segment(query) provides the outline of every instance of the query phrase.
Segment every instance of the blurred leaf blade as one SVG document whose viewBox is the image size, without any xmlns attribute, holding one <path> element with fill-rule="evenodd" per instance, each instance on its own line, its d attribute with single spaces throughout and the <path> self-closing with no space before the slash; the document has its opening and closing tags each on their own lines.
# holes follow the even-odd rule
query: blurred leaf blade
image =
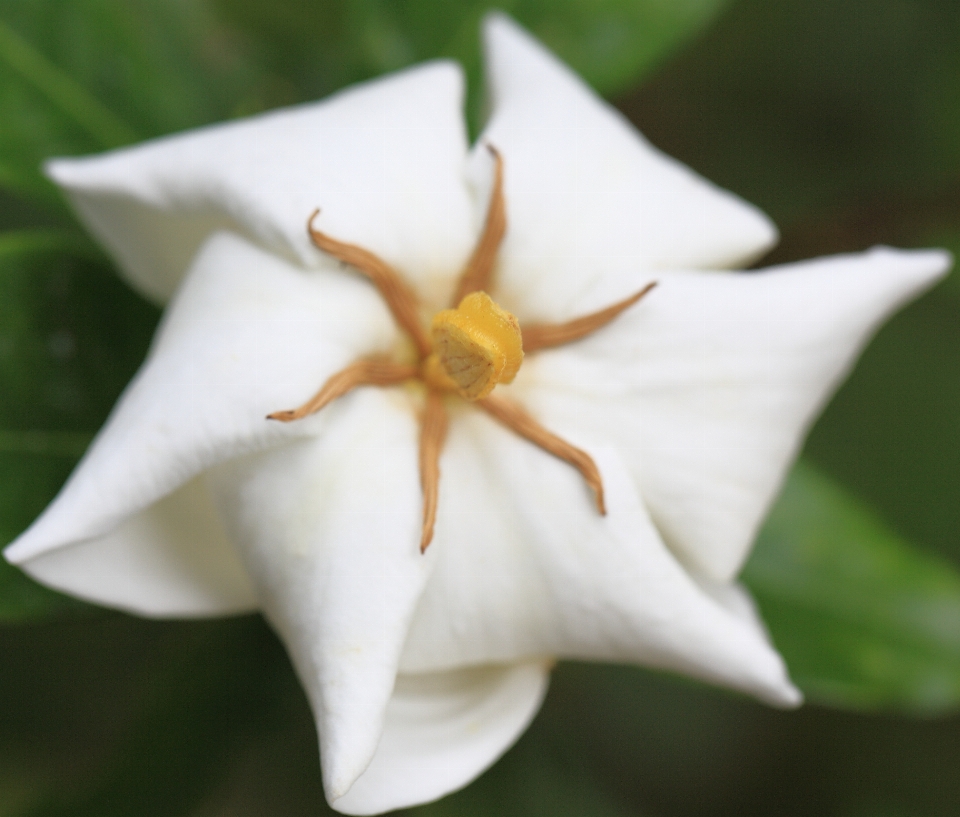
<svg viewBox="0 0 960 817">
<path fill-rule="evenodd" d="M 506 5 L 521 22 L 553 49 L 578 73 L 605 95 L 619 93 L 640 81 L 644 76 L 713 20 L 727 4 L 726 0 L 682 0 L 670 3 L 642 2 L 635 0 L 563 0 L 559 3 L 542 0 L 517 0 Z"/>
<path fill-rule="evenodd" d="M 367 0 L 331 2 L 305 16 L 298 0 L 277 0 L 269 5 L 250 0 L 214 0 L 220 18 L 249 41 L 260 65 L 274 74 L 294 99 L 307 100 L 321 97 L 347 84 L 428 59 L 444 57 L 456 60 L 466 67 L 472 99 L 467 111 L 476 114 L 481 86 L 480 23 L 487 12 L 497 9 L 507 12 L 553 50 L 602 94 L 611 95 L 630 87 L 711 22 L 727 4 L 727 0 L 684 0 L 668 3 L 637 0 L 467 0 L 454 6 L 441 0 Z"/>
<path fill-rule="evenodd" d="M 48 208 L 60 210 L 64 209 L 63 199 L 54 185 L 39 174 L 36 170 L 26 171 L 21 167 L 15 167 L 0 161 L 0 188 L 12 194 L 44 205 Z"/>
<path fill-rule="evenodd" d="M 4 261 L 38 255 L 58 253 L 98 261 L 106 260 L 101 251 L 84 235 L 79 232 L 55 228 L 27 228 L 16 230 L 0 231 L 0 261 Z"/>
<path fill-rule="evenodd" d="M 0 430 L 0 454 L 28 454 L 54 456 L 78 459 L 85 451 L 94 436 L 90 434 L 59 431 L 33 430 Z"/>
<path fill-rule="evenodd" d="M 244 55 L 231 31 L 216 20 L 208 2 L 140 0 L 122 4 L 101 0 L 67 0 L 57 3 L 23 3 L 16 0 L 0 0 L 0 108 L 5 112 L 0 121 L 0 184 L 15 194 L 64 210 L 55 189 L 40 173 L 41 163 L 49 157 L 89 153 L 228 118 L 247 94 L 257 95 L 262 73 Z"/>
<path fill-rule="evenodd" d="M 868 509 L 807 463 L 798 465 L 761 534 L 756 549 L 744 572 L 744 580 L 754 593 L 776 643 L 786 659 L 792 675 L 812 702 L 861 710 L 892 710 L 928 714 L 952 710 L 960 706 L 960 573 L 940 557 L 920 551 L 891 531 Z"/>
<path fill-rule="evenodd" d="M 82 128 L 104 148 L 116 147 L 137 141 L 138 135 L 83 87 L 22 38 L 4 21 L 0 19 L 0 59 L 43 95 L 48 101 Z"/>
</svg>

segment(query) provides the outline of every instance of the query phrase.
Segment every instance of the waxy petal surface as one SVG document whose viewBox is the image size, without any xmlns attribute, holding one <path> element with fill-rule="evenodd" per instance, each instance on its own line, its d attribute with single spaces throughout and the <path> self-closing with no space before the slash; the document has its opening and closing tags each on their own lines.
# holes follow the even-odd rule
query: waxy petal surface
<svg viewBox="0 0 960 817">
<path fill-rule="evenodd" d="M 756 533 L 813 421 L 880 324 L 895 310 L 933 284 L 950 267 L 950 256 L 940 251 L 905 252 L 879 248 L 867 253 L 826 258 L 750 273 L 676 273 L 662 279 L 649 296 L 596 335 L 565 348 L 549 351 L 527 361 L 515 386 L 522 399 L 549 424 L 575 424 L 585 432 L 608 434 L 626 459 L 656 526 L 677 555 L 693 570 L 717 581 L 729 581 L 741 568 Z"/>
<path fill-rule="evenodd" d="M 340 812 L 362 815 L 375 814 L 434 800 L 469 783 L 500 757 L 518 739 L 540 707 L 549 680 L 549 666 L 542 661 L 501 666 L 487 666 L 415 675 L 400 674 L 386 710 L 383 736 L 370 765 L 345 796 L 333 803 Z"/>
<path fill-rule="evenodd" d="M 474 237 L 474 205 L 463 177 L 467 143 L 462 117 L 463 73 L 455 63 L 433 62 L 356 86 L 322 101 L 177 135 L 89 158 L 55 160 L 47 165 L 48 174 L 67 192 L 82 219 L 114 255 L 132 285 L 161 303 L 171 296 L 201 244 L 213 230 L 227 228 L 242 233 L 272 252 L 314 267 L 321 257 L 306 237 L 305 222 L 315 208 L 323 209 L 316 226 L 342 241 L 360 244 L 396 266 L 422 292 L 438 292 L 443 298 L 469 254 Z"/>
<path fill-rule="evenodd" d="M 593 456 L 603 476 L 608 514 L 600 516 L 578 472 L 513 435 L 477 411 L 455 415 L 441 465 L 443 479 L 434 543 L 437 563 L 417 611 L 400 668 L 412 672 L 552 656 L 636 663 L 678 671 L 745 691 L 779 705 L 793 705 L 799 700 L 781 660 L 754 619 L 719 603 L 690 578 L 661 541 L 642 504 L 637 489 L 615 449 L 602 444 L 602 436 L 587 441 L 575 425 L 551 428 Z"/>
<path fill-rule="evenodd" d="M 347 271 L 303 271 L 229 233 L 212 236 L 197 258 L 189 278 L 168 311 L 147 361 L 65 487 L 45 512 L 4 554 L 20 565 L 59 547 L 104 536 L 218 462 L 318 431 L 327 419 L 323 414 L 293 425 L 266 421 L 267 413 L 303 403 L 331 373 L 364 355 L 389 350 L 397 335 L 390 317 L 370 285 Z M 160 599 L 148 596 L 148 576 L 145 584 L 131 586 L 131 598 L 143 600 L 141 610 L 153 615 L 164 614 Z M 170 528 L 170 537 L 155 539 L 157 547 L 177 549 L 181 530 Z M 95 583 L 81 590 L 85 598 L 99 598 Z M 166 614 L 186 615 L 189 611 L 174 605 Z M 108 592 L 101 600 L 110 604 L 114 597 Z"/>
<path fill-rule="evenodd" d="M 579 296 L 599 279 L 618 279 L 633 272 L 679 268 L 720 268 L 740 265 L 767 250 L 776 240 L 776 230 L 762 213 L 656 150 L 617 112 L 544 48 L 504 15 L 491 15 L 485 26 L 488 84 L 492 98 L 492 116 L 474 151 L 472 170 L 479 186 L 490 178 L 487 142 L 504 156 L 508 230 L 501 254 L 496 287 L 496 299 L 522 320 L 565 320 L 580 314 Z"/>
<path fill-rule="evenodd" d="M 348 395 L 329 408 L 326 427 L 317 437 L 227 463 L 210 473 L 218 505 L 257 590 L 262 609 L 286 645 L 312 705 L 318 729 L 325 790 L 331 803 L 346 794 L 370 762 L 378 745 L 410 619 L 435 558 L 419 553 L 421 507 L 417 460 L 417 424 L 414 406 L 402 390 L 365 388 Z"/>
<path fill-rule="evenodd" d="M 200 476 L 129 518 L 105 535 L 48 550 L 20 564 L 29 575 L 49 586 L 96 603 L 151 617 L 189 617 L 249 612 L 258 609 L 258 601 L 247 574 L 212 503 L 205 481 Z"/>
</svg>

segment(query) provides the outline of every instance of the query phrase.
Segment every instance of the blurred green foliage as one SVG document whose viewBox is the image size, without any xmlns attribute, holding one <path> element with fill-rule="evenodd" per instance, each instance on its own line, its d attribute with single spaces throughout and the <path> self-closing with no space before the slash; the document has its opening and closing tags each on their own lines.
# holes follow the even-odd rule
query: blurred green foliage
<svg viewBox="0 0 960 817">
<path fill-rule="evenodd" d="M 851 498 L 842 488 L 803 462 L 795 470 L 762 531 L 743 578 L 754 595 L 797 684 L 815 701 L 848 708 L 908 710 L 923 715 L 956 708 L 960 697 L 960 575 L 947 560 L 919 551 L 888 530 L 874 514 Z"/>
<path fill-rule="evenodd" d="M 46 156 L 88 152 L 317 97 L 356 81 L 430 57 L 451 57 L 465 64 L 470 85 L 468 113 L 475 132 L 483 106 L 477 27 L 488 2 L 427 0 L 128 0 L 0 0 L 0 532 L 9 542 L 53 497 L 146 352 L 159 313 L 123 286 L 39 170 Z M 513 0 L 501 4 L 626 112 L 659 146 L 769 211 L 784 229 L 773 262 L 888 243 L 960 245 L 960 5 L 948 0 Z M 922 714 L 955 711 L 960 701 L 960 377 L 960 276 L 956 275 L 885 328 L 812 434 L 806 454 L 766 525 L 745 576 L 797 681 L 816 704 L 857 710 Z M 0 561 L 0 817 L 299 815 L 325 813 L 309 710 L 281 647 L 258 617 L 203 623 L 146 622 L 107 612 L 45 590 Z M 809 708 L 782 714 L 726 693 L 628 668 L 561 666 L 541 717 L 502 762 L 464 792 L 414 811 L 426 817 L 453 815 L 834 815 L 841 817 L 955 814 L 960 797 L 960 724 L 955 717 L 932 722 Z"/>
</svg>

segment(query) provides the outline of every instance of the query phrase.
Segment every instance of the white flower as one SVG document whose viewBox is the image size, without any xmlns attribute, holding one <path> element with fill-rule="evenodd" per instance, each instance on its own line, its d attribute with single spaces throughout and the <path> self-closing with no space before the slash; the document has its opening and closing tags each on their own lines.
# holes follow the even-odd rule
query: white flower
<svg viewBox="0 0 960 817">
<path fill-rule="evenodd" d="M 461 120 L 462 78 L 457 65 L 435 61 L 346 91 L 327 100 L 91 158 L 54 161 L 48 170 L 136 287 L 170 306 L 145 364 L 56 501 L 5 555 L 41 581 L 87 599 L 150 616 L 206 616 L 262 609 L 285 642 L 315 711 L 327 798 L 343 813 L 369 814 L 434 799 L 469 782 L 506 750 L 538 710 L 555 657 L 632 662 L 686 673 L 789 706 L 800 701 L 735 575 L 812 419 L 884 316 L 934 282 L 950 264 L 945 253 L 881 249 L 748 274 L 717 271 L 748 262 L 772 245 L 776 232 L 762 214 L 651 148 L 620 116 L 507 18 L 493 15 L 485 24 L 492 116 L 477 146 L 469 150 Z M 360 387 L 308 418 L 281 424 L 264 416 L 300 404 L 334 373 L 369 355 L 410 356 L 403 335 L 371 282 L 312 244 L 304 223 L 317 206 L 322 232 L 371 251 L 397 269 L 419 296 L 425 317 L 445 307 L 483 227 L 496 175 L 488 144 L 502 155 L 506 229 L 491 294 L 525 324 L 567 321 L 617 302 L 656 280 L 654 291 L 588 338 L 529 356 L 503 394 L 597 464 L 608 513 L 598 512 L 580 474 L 465 401 L 451 396 L 434 542 L 420 554 L 422 507 L 418 447 L 422 386 Z"/>
</svg>

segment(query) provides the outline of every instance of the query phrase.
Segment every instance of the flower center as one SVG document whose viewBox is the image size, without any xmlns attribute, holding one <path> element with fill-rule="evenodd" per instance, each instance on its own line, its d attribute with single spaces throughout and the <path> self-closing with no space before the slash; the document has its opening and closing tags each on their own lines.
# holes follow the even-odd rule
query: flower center
<svg viewBox="0 0 960 817">
<path fill-rule="evenodd" d="M 598 512 L 606 514 L 601 476 L 590 455 L 549 431 L 520 405 L 490 394 L 498 383 L 512 383 L 526 353 L 574 342 L 607 325 L 651 290 L 655 282 L 611 306 L 564 323 L 527 325 L 522 330 L 516 318 L 493 301 L 485 290 L 490 288 L 498 250 L 506 230 L 506 213 L 503 192 L 503 162 L 498 152 L 488 145 L 494 160 L 494 183 L 484 228 L 472 255 L 458 281 L 453 307 L 435 314 L 428 334 L 420 323 L 417 297 L 398 272 L 375 254 L 359 246 L 343 243 L 312 227 L 319 210 L 311 215 L 306 228 L 314 245 L 366 276 L 377 287 L 398 325 L 413 342 L 419 355 L 417 364 L 394 362 L 386 355 L 360 360 L 331 376 L 308 401 L 296 409 L 274 412 L 266 418 L 288 423 L 313 414 L 336 399 L 363 385 L 391 386 L 415 379 L 426 386 L 426 396 L 420 420 L 420 477 L 423 494 L 423 521 L 420 548 L 423 553 L 432 539 L 438 504 L 439 461 L 448 428 L 445 395 L 453 393 L 471 402 L 513 432 L 577 469 L 593 492 Z"/>
<path fill-rule="evenodd" d="M 518 371 L 523 358 L 521 330 L 516 318 L 497 304 L 484 292 L 474 292 L 463 298 L 456 309 L 443 310 L 434 316 L 431 326 L 431 338 L 434 351 L 423 364 L 423 378 L 429 386 L 443 390 L 455 390 L 462 398 L 473 401 L 487 397 L 497 384 L 512 382 Z"/>
</svg>

